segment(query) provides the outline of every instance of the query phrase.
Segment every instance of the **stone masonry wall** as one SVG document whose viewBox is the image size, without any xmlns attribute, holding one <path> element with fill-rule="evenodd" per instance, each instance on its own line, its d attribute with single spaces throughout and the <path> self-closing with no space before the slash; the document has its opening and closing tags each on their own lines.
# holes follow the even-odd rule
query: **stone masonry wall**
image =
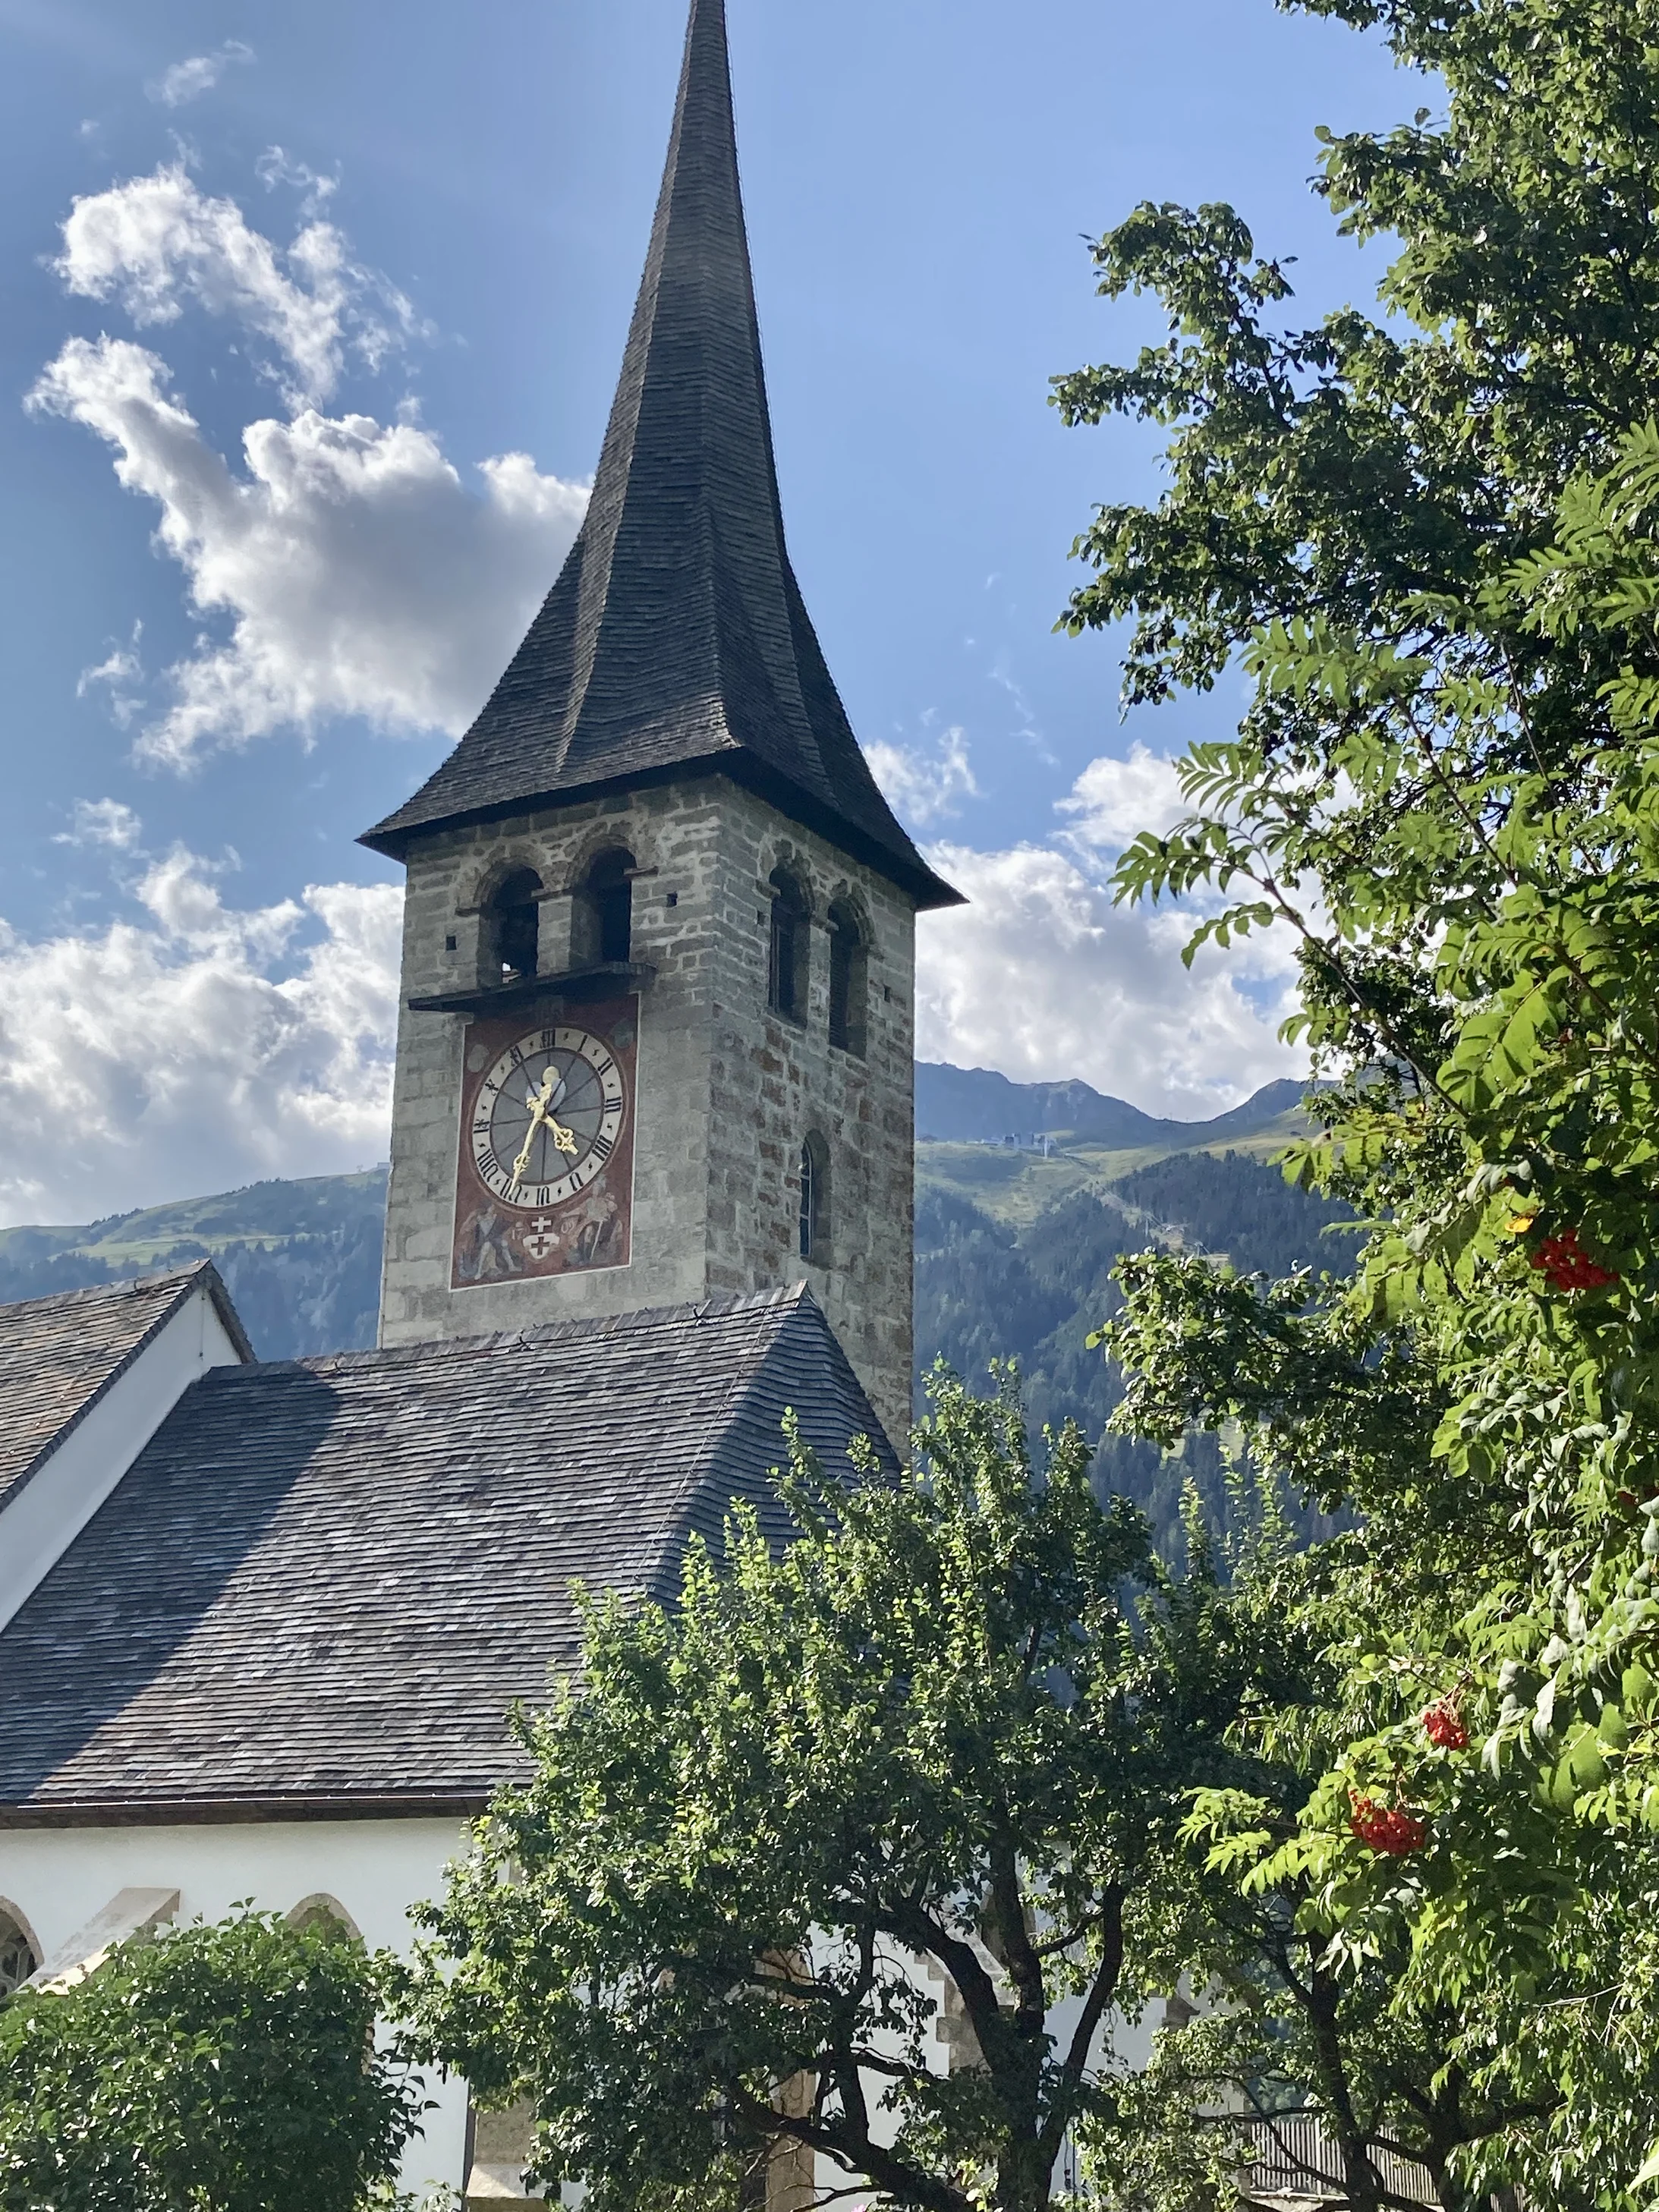
<svg viewBox="0 0 1659 2212">
<path fill-rule="evenodd" d="M 681 1304 L 706 1295 L 706 1153 L 709 1010 L 706 974 L 719 824 L 708 786 L 691 785 L 544 813 L 514 823 L 448 833 L 419 845 L 410 857 L 404 944 L 404 999 L 476 988 L 482 979 L 479 904 L 507 872 L 527 865 L 556 892 L 573 890 L 598 852 L 624 845 L 647 874 L 635 884 L 634 958 L 658 967 L 657 981 L 642 993 L 636 1095 L 632 1265 L 532 1282 L 450 1289 L 459 1109 L 467 1018 L 401 1012 L 380 1337 L 387 1345 L 520 1328 L 541 1322 Z M 543 906 L 539 966 L 547 973 L 569 968 L 569 901 L 555 900 Z"/>
<path fill-rule="evenodd" d="M 466 1018 L 401 1012 L 380 1332 L 386 1345 L 506 1329 L 758 1290 L 807 1278 L 890 1433 L 902 1442 L 909 1421 L 913 1185 L 914 915 L 908 898 L 881 878 L 723 779 L 708 778 L 431 838 L 410 854 L 404 945 L 404 999 L 474 988 L 481 979 L 480 902 L 513 867 L 532 866 L 550 892 L 569 894 L 599 852 L 625 845 L 641 871 L 634 901 L 634 957 L 659 971 L 641 994 L 632 1259 L 628 1267 L 452 1291 L 449 1274 Z M 796 1024 L 767 1008 L 770 873 L 787 864 L 807 890 L 811 912 L 805 1018 Z M 862 1059 L 828 1045 L 829 908 L 840 897 L 862 915 L 868 947 L 867 1046 Z M 830 1160 L 827 1249 L 808 1264 L 799 1256 L 799 1157 L 808 1133 L 820 1137 Z M 543 905 L 540 967 L 550 974 L 572 965 L 570 898 L 557 896 Z"/>
<path fill-rule="evenodd" d="M 709 1288 L 732 1291 L 806 1277 L 890 1434 L 902 1449 L 910 1419 L 914 1173 L 914 907 L 897 888 L 748 793 L 733 791 L 723 814 L 714 963 L 708 1218 Z M 772 1012 L 766 1003 L 771 874 L 787 866 L 805 890 L 811 912 L 805 1017 L 799 1024 Z M 860 915 L 868 957 L 866 1052 L 861 1058 L 829 1045 L 830 907 L 842 899 Z M 807 1134 L 821 1136 L 828 1156 L 827 1249 L 820 1261 L 803 1263 L 799 1255 L 799 1159 Z"/>
</svg>

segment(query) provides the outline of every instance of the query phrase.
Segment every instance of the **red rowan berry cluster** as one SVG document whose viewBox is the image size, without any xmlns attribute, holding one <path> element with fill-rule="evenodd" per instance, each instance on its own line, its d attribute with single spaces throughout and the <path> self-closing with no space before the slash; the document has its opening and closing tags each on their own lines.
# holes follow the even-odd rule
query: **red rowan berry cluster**
<svg viewBox="0 0 1659 2212">
<path fill-rule="evenodd" d="M 1404 1856 L 1424 1849 L 1428 1838 L 1427 1821 L 1399 1808 L 1385 1806 L 1372 1797 L 1356 1796 L 1351 1798 L 1351 1829 L 1357 1838 L 1372 1850 L 1390 1856 Z"/>
<path fill-rule="evenodd" d="M 1447 1696 L 1431 1705 L 1421 1716 L 1422 1723 L 1431 1745 L 1437 1748 L 1461 1751 L 1468 1748 L 1470 1738 L 1455 1700 Z"/>
<path fill-rule="evenodd" d="M 1607 1288 L 1620 1280 L 1618 1272 L 1601 1266 L 1584 1252 L 1574 1231 L 1570 1230 L 1546 1239 L 1531 1258 L 1531 1267 L 1545 1274 L 1549 1288 L 1560 1295 Z"/>
</svg>

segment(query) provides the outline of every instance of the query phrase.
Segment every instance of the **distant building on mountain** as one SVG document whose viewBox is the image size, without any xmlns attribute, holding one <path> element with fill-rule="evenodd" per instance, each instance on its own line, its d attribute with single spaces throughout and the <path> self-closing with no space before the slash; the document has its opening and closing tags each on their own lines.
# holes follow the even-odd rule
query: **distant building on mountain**
<svg viewBox="0 0 1659 2212">
<path fill-rule="evenodd" d="M 641 295 L 586 525 L 523 646 L 476 723 L 424 788 L 368 836 L 410 872 L 379 1351 L 261 1366 L 211 1266 L 0 1308 L 0 1982 L 61 1972 L 143 1927 L 255 1901 L 393 1945 L 514 1758 L 506 1713 L 574 1658 L 570 1582 L 671 1595 L 687 1537 L 716 1533 L 733 1498 L 767 1506 L 787 1407 L 830 1463 L 860 1434 L 902 1436 L 910 1398 L 915 915 L 957 901 L 915 849 L 871 778 L 824 663 L 784 542 L 736 159 L 723 0 L 694 0 L 672 143 Z M 471 2130 L 465 2084 L 444 2085 L 407 2175 L 487 2198 L 522 2195 L 512 2142 Z"/>
</svg>

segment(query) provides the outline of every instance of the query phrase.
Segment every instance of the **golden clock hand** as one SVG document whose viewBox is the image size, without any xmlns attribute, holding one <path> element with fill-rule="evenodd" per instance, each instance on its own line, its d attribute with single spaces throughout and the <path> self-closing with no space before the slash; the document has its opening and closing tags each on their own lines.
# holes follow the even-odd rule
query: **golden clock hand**
<svg viewBox="0 0 1659 2212">
<path fill-rule="evenodd" d="M 556 1079 L 555 1070 L 549 1069 L 538 1096 L 526 1097 L 532 1109 L 532 1120 L 523 1147 L 515 1163 L 512 1181 L 514 1187 L 523 1186 L 535 1137 L 544 1125 L 549 1129 L 556 1149 L 568 1157 L 575 1158 L 580 1148 L 574 1133 L 554 1119 L 550 1110 Z M 558 1082 L 557 1088 L 562 1091 L 564 1085 Z"/>
<path fill-rule="evenodd" d="M 523 1146 L 515 1162 L 512 1181 L 514 1187 L 522 1187 L 535 1137 L 544 1121 L 548 1119 L 556 1073 L 550 1067 L 544 1079 L 539 1096 L 526 1092 L 526 1103 L 531 1109 L 532 1118 Z"/>
</svg>

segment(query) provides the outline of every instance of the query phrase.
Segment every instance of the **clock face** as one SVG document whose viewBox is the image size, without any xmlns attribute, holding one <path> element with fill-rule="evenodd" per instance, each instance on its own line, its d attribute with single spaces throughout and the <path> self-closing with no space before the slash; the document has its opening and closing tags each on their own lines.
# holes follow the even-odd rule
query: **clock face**
<svg viewBox="0 0 1659 2212">
<path fill-rule="evenodd" d="M 623 1066 L 606 1041 L 580 1029 L 560 1026 L 533 1030 L 507 1047 L 493 1063 L 476 1096 L 467 1140 L 477 1176 L 498 1201 L 520 1212 L 543 1213 L 578 1196 L 600 1175 L 617 1149 L 629 1108 Z"/>
</svg>

